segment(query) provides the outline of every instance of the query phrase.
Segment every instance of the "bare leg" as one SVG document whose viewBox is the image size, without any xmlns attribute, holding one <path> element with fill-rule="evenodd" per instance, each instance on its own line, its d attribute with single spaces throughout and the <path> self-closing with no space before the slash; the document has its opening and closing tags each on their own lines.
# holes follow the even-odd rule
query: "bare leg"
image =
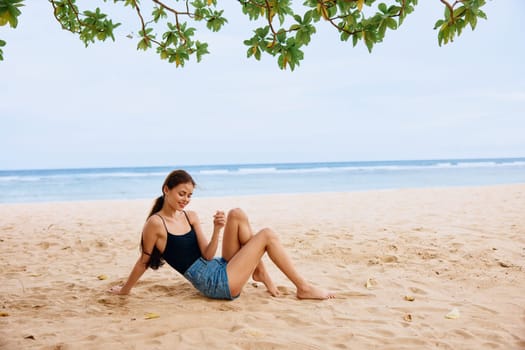
<svg viewBox="0 0 525 350">
<path fill-rule="evenodd" d="M 260 263 L 261 258 L 266 251 L 270 258 L 277 266 L 290 280 L 297 287 L 297 297 L 303 299 L 322 299 L 333 298 L 335 294 L 313 286 L 309 283 L 298 273 L 275 232 L 270 229 L 263 229 L 253 236 L 230 257 L 227 267 L 227 272 L 232 295 L 238 295 L 241 291 L 243 287 Z M 226 228 L 225 230 L 225 239 L 226 237 Z"/>
<path fill-rule="evenodd" d="M 254 236 L 246 214 L 242 210 L 237 208 L 230 211 L 228 214 L 226 225 L 223 238 L 222 257 L 228 261 Z M 275 286 L 265 267 L 265 266 L 261 259 L 252 273 L 252 277 L 255 281 L 262 282 L 266 287 L 269 293 L 273 296 L 277 296 L 280 294 L 278 290 Z"/>
</svg>

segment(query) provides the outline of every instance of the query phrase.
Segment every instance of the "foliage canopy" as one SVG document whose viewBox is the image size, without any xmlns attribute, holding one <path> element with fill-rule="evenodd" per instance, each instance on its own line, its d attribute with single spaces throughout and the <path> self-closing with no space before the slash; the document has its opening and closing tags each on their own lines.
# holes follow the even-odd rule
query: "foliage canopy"
<svg viewBox="0 0 525 350">
<path fill-rule="evenodd" d="M 251 20 L 263 24 L 254 28 L 252 37 L 243 41 L 247 48 L 247 56 L 260 60 L 263 53 L 276 57 L 280 68 L 294 70 L 304 58 L 302 48 L 310 43 L 318 25 L 325 23 L 334 28 L 342 41 L 351 41 L 354 47 L 361 41 L 371 53 L 375 44 L 383 42 L 387 30 L 395 30 L 401 26 L 408 15 L 414 12 L 418 0 L 386 0 L 382 2 L 375 0 L 304 0 L 302 6 L 293 5 L 291 0 L 237 0 L 244 14 Z M 202 22 L 211 32 L 219 32 L 228 21 L 216 0 L 99 0 L 88 2 L 91 7 L 93 3 L 108 3 L 129 8 L 136 15 L 138 28 L 137 50 L 155 49 L 161 59 L 174 63 L 181 68 L 193 56 L 199 63 L 203 56 L 209 53 L 207 43 L 196 39 L 196 22 Z M 114 31 L 121 23 L 116 23 L 98 7 L 92 10 L 80 9 L 77 0 L 48 0 L 55 18 L 62 28 L 77 35 L 86 46 L 97 41 L 115 40 Z M 469 25 L 474 30 L 479 18 L 486 19 L 486 15 L 481 9 L 485 4 L 486 0 L 433 0 L 442 3 L 445 15 L 435 23 L 434 29 L 438 30 L 438 42 L 440 46 L 451 42 Z M 0 26 L 7 25 L 16 29 L 24 0 L 0 0 Z M 0 39 L 0 60 L 4 60 L 2 48 L 7 43 Z"/>
</svg>

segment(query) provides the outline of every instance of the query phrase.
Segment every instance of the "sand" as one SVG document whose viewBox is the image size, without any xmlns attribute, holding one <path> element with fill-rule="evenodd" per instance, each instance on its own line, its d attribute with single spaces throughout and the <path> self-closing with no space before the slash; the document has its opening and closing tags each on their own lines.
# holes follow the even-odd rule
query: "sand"
<svg viewBox="0 0 525 350">
<path fill-rule="evenodd" d="M 229 198 L 195 198 L 188 209 L 198 211 L 205 232 L 211 232 L 211 216 L 216 209 L 244 208 L 250 217 L 254 228 L 272 227 L 277 231 L 299 269 L 308 280 L 337 292 L 337 299 L 322 301 L 301 301 L 296 299 L 294 286 L 265 258 L 271 273 L 283 296 L 272 298 L 261 284 L 248 282 L 240 298 L 232 302 L 206 299 L 170 267 L 147 271 L 128 297 L 109 295 L 104 291 L 126 278 L 137 258 L 140 233 L 151 200 L 21 204 L 0 204 L 0 349 L 400 349 L 525 349 L 525 184 L 471 188 L 417 189 L 343 193 L 257 196 Z"/>
</svg>

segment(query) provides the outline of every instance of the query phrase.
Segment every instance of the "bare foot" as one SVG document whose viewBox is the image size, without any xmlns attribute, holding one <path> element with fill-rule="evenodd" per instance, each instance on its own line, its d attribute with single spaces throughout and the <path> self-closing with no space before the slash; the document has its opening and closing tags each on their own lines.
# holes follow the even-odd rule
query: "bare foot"
<svg viewBox="0 0 525 350">
<path fill-rule="evenodd" d="M 301 288 L 301 289 L 297 288 L 297 298 L 302 299 L 321 299 L 319 300 L 330 299 L 335 298 L 335 294 L 332 292 L 310 285 L 305 285 L 307 286 Z"/>
<path fill-rule="evenodd" d="M 268 273 L 264 270 L 257 267 L 254 272 L 252 276 L 253 280 L 260 282 L 262 282 L 266 287 L 269 293 L 274 297 L 276 297 L 280 295 L 280 293 L 278 289 L 277 289 Z"/>
<path fill-rule="evenodd" d="M 106 291 L 112 294 L 121 295 L 122 295 L 121 289 L 122 291 L 122 287 L 121 285 L 117 285 L 112 287 Z"/>
</svg>

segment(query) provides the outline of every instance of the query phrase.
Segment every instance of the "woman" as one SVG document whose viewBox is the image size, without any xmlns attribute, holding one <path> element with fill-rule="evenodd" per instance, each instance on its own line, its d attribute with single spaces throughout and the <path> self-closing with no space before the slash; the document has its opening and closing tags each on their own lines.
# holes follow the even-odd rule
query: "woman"
<svg viewBox="0 0 525 350">
<path fill-rule="evenodd" d="M 183 210 L 191 200 L 195 184 L 191 176 L 184 170 L 175 170 L 168 175 L 162 187 L 163 196 L 157 198 L 143 229 L 141 244 L 141 254 L 134 266 L 125 284 L 121 286 L 114 286 L 109 291 L 114 294 L 127 295 L 149 266 L 156 270 L 165 261 L 184 276 L 204 295 L 211 298 L 233 300 L 239 296 L 243 287 L 251 276 L 254 280 L 264 283 L 272 297 L 280 294 L 269 276 L 261 259 L 264 253 L 268 253 L 269 257 L 297 288 L 297 297 L 301 299 L 323 299 L 334 298 L 333 294 L 310 284 L 298 273 L 275 232 L 267 228 L 253 234 L 246 214 L 240 209 L 234 209 L 229 212 L 226 220 L 224 212 L 216 211 L 213 232 L 209 243 L 202 230 L 197 213 Z M 224 226 L 224 232 L 221 258 L 214 258 L 218 245 L 220 233 Z"/>
</svg>

